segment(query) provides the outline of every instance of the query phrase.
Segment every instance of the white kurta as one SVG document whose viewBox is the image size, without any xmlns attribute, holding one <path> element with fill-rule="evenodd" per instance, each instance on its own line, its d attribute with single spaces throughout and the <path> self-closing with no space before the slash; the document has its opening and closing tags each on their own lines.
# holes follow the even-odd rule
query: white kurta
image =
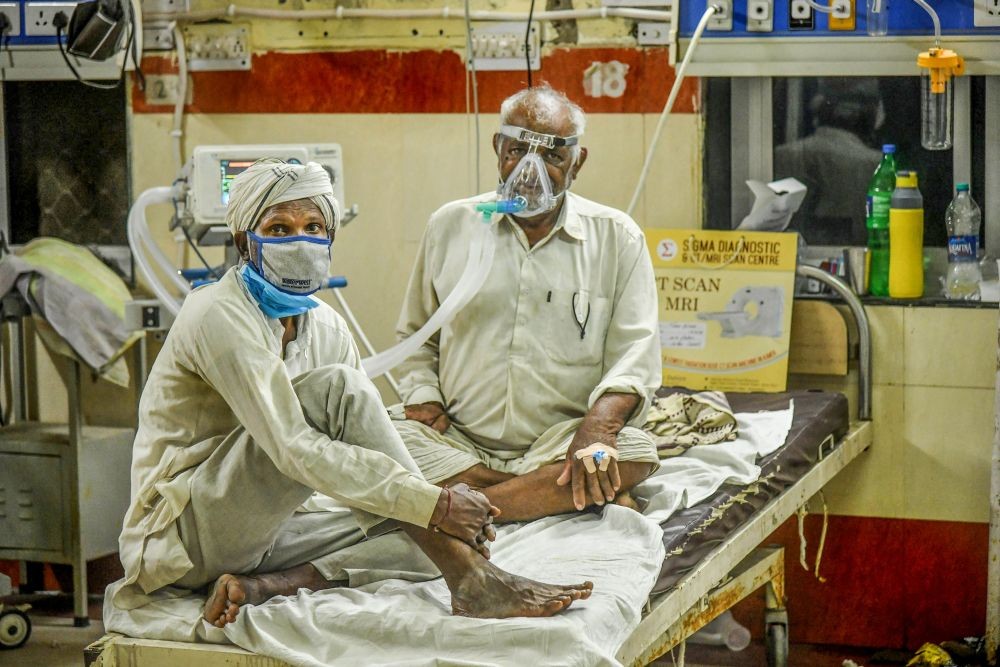
<svg viewBox="0 0 1000 667">
<path fill-rule="evenodd" d="M 482 289 L 449 323 L 402 366 L 401 392 L 405 404 L 438 401 L 445 405 L 454 425 L 477 444 L 491 451 L 524 451 L 555 423 L 582 417 L 604 392 L 633 393 L 643 398 L 627 425 L 641 428 L 653 392 L 660 386 L 661 370 L 657 321 L 657 300 L 652 267 L 642 232 L 631 217 L 568 192 L 560 216 L 551 234 L 531 248 L 522 229 L 507 216 L 495 223 L 499 225 L 494 263 Z M 496 195 L 488 194 L 447 204 L 431 216 L 412 274 L 396 333 L 402 340 L 416 331 L 454 289 L 460 277 L 474 233 L 484 224 L 474 205 Z"/>
<path fill-rule="evenodd" d="M 265 317 L 246 292 L 237 273 L 232 269 L 218 283 L 195 290 L 188 296 L 151 371 L 140 404 L 139 427 L 133 449 L 132 500 L 120 539 L 121 558 L 125 571 L 124 587 L 136 583 L 146 594 L 178 580 L 192 565 L 177 531 L 176 521 L 190 500 L 190 476 L 235 428 L 242 426 L 282 474 L 358 510 L 426 527 L 441 491 L 383 453 L 336 440 L 308 425 L 292 385 L 292 375 L 335 363 L 360 369 L 359 353 L 342 318 L 324 303 L 300 317 L 297 337 L 282 354 L 280 322 Z"/>
</svg>

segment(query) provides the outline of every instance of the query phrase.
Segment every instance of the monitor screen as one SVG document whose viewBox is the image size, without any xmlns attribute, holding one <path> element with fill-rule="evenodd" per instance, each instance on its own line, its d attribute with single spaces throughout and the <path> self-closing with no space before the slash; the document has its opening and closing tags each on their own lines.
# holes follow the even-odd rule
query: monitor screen
<svg viewBox="0 0 1000 667">
<path fill-rule="evenodd" d="M 220 169 L 220 182 L 221 202 L 223 206 L 228 206 L 231 182 L 236 176 L 244 171 L 255 163 L 259 158 L 245 159 L 222 159 L 219 161 Z M 284 161 L 290 164 L 302 164 L 297 158 L 289 158 Z"/>
<path fill-rule="evenodd" d="M 231 181 L 254 163 L 257 159 L 244 159 L 234 160 L 224 159 L 220 161 L 220 168 L 221 202 L 223 206 L 227 206 L 229 201 Z"/>
</svg>

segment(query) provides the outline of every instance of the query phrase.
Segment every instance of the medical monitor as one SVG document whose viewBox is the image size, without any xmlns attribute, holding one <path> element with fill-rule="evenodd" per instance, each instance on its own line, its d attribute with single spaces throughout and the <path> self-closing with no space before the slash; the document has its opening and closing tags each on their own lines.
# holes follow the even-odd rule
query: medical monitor
<svg viewBox="0 0 1000 667">
<path fill-rule="evenodd" d="M 214 146 L 200 146 L 195 149 L 192 160 L 192 170 L 189 184 L 188 209 L 193 219 L 189 229 L 191 236 L 203 245 L 213 245 L 228 240 L 228 231 L 224 227 L 232 180 L 259 159 L 269 157 L 278 158 L 290 163 L 303 164 L 310 161 L 318 163 L 329 173 L 333 186 L 335 198 L 344 206 L 343 165 L 340 144 L 324 144 L 244 145 Z"/>
</svg>

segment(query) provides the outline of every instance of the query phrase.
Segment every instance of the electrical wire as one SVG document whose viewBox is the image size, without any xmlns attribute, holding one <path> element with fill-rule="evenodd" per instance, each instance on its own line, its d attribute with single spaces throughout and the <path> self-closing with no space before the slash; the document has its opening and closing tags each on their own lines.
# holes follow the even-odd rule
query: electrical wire
<svg viewBox="0 0 1000 667">
<path fill-rule="evenodd" d="M 7 52 L 10 68 L 14 67 L 12 51 L 10 47 L 10 43 L 12 28 L 6 16 L 0 16 L 3 20 L 3 26 L 0 30 L 0 40 L 2 40 L 2 48 Z M 4 68 L 0 65 L 0 74 L 4 74 Z"/>
<path fill-rule="evenodd" d="M 217 280 L 221 278 L 215 267 L 212 267 L 210 264 L 202 254 L 199 249 L 190 236 L 188 231 L 182 224 L 180 228 L 187 242 L 203 265 L 208 271 L 211 276 Z"/>
<path fill-rule="evenodd" d="M 174 208 L 174 219 L 180 229 L 188 244 L 203 265 L 208 271 L 211 276 L 217 280 L 221 278 L 215 267 L 212 266 L 203 255 L 191 237 L 187 229 L 181 222 L 179 218 L 178 199 L 172 199 L 172 204 Z"/>
<path fill-rule="evenodd" d="M 231 4 L 226 7 L 178 13 L 148 13 L 146 17 L 149 21 L 207 21 L 217 19 L 231 20 L 237 17 L 285 20 L 315 20 L 372 19 L 381 20 L 404 19 L 441 19 L 446 20 L 463 18 L 459 12 L 452 12 L 449 6 L 431 9 L 414 9 L 404 10 L 337 7 L 329 10 L 277 10 L 246 7 Z M 622 7 L 601 7 L 597 8 L 541 11 L 534 14 L 534 21 L 557 21 L 623 18 L 644 21 L 670 22 L 673 16 L 671 11 L 641 9 Z M 467 14 L 472 21 L 519 22 L 526 20 L 526 14 L 521 12 L 471 11 Z"/>
<path fill-rule="evenodd" d="M 178 74 L 177 97 L 174 108 L 172 128 L 170 134 L 173 140 L 175 169 L 178 173 L 184 167 L 183 137 L 183 116 L 187 93 L 187 63 L 186 48 L 183 33 L 176 22 L 172 22 L 171 27 L 174 38 L 178 67 Z"/>
<path fill-rule="evenodd" d="M 469 76 L 471 80 L 473 116 L 475 126 L 474 145 L 474 150 L 470 152 L 475 156 L 473 171 L 475 182 L 475 193 L 480 193 L 480 116 L 478 96 L 478 83 L 474 52 L 472 42 L 472 28 L 470 16 L 470 0 L 465 0 L 464 20 L 466 29 L 466 45 L 468 68 L 466 83 L 466 96 L 467 114 L 469 110 L 468 103 Z"/>
<path fill-rule="evenodd" d="M 826 14 L 832 14 L 835 10 L 833 7 L 825 6 L 819 4 L 814 0 L 806 0 L 807 4 L 816 11 Z"/>
<path fill-rule="evenodd" d="M 531 60 L 530 43 L 531 25 L 535 7 L 535 0 L 531 0 L 529 10 L 525 33 L 525 50 L 527 77 L 527 84 L 528 88 L 532 88 L 532 77 Z"/>
<path fill-rule="evenodd" d="M 709 5 L 699 21 L 693 34 L 689 45 L 681 64 L 676 70 L 674 83 L 671 89 L 665 106 L 662 112 L 645 158 L 642 170 L 634 192 L 626 212 L 628 215 L 632 215 L 645 185 L 659 139 L 666 121 L 672 110 L 683 81 L 688 64 L 705 29 L 710 18 L 721 9 L 716 5 Z"/>
<path fill-rule="evenodd" d="M 129 0 L 130 16 L 134 37 L 132 44 L 132 49 L 131 53 L 137 80 L 137 85 L 140 91 L 145 91 L 146 81 L 144 73 L 141 67 L 141 62 L 143 50 L 143 41 L 142 14 L 141 7 L 138 0 Z"/>
</svg>

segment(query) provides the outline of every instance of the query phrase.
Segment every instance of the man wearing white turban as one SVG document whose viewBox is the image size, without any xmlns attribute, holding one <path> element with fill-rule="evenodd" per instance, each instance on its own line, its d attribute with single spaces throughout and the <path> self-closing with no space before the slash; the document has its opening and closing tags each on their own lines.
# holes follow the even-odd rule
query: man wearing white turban
<svg viewBox="0 0 1000 667">
<path fill-rule="evenodd" d="M 483 495 L 462 484 L 444 490 L 425 481 L 391 424 L 375 388 L 361 370 L 359 352 L 341 316 L 311 295 L 326 279 L 339 211 L 327 173 L 317 164 L 297 165 L 271 160 L 256 163 L 233 180 L 227 221 L 243 261 L 215 283 L 195 290 L 187 298 L 152 369 L 142 395 L 132 464 L 132 500 L 119 543 L 126 577 L 108 588 L 105 625 L 114 630 L 121 617 L 168 593 L 206 592 L 203 618 L 219 628 L 235 619 L 241 605 L 260 603 L 274 596 L 389 578 L 429 579 L 442 573 L 452 593 L 453 613 L 481 617 L 552 615 L 590 594 L 591 584 L 553 587 L 503 572 L 487 561 L 496 510 Z"/>
</svg>

